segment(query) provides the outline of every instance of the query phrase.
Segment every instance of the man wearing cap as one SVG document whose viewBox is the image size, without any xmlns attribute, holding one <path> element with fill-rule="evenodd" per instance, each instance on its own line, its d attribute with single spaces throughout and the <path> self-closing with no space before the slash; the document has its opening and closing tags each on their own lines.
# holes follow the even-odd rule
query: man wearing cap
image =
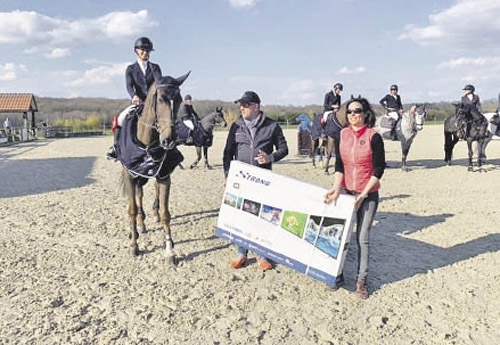
<svg viewBox="0 0 500 345">
<path fill-rule="evenodd" d="M 263 168 L 272 170 L 272 163 L 280 160 L 288 154 L 288 146 L 282 130 L 279 124 L 274 120 L 266 116 L 260 109 L 261 101 L 257 93 L 250 91 L 246 91 L 235 103 L 239 104 L 241 115 L 232 125 L 229 131 L 223 155 L 223 165 L 225 177 L 227 178 L 231 161 L 237 160 Z M 242 247 L 238 247 L 238 256 L 230 263 L 230 267 L 236 269 L 242 267 L 247 260 L 248 249 Z M 257 256 L 257 261 L 261 270 L 268 270 L 272 268 L 272 265 L 266 258 Z"/>
<path fill-rule="evenodd" d="M 398 140 L 396 132 L 397 123 L 401 118 L 403 110 L 403 107 L 400 95 L 398 93 L 398 86 L 394 84 L 390 88 L 390 94 L 386 94 L 379 102 L 387 111 L 387 116 L 391 117 L 394 120 L 392 126 L 391 131 L 391 135 L 393 140 Z"/>
</svg>

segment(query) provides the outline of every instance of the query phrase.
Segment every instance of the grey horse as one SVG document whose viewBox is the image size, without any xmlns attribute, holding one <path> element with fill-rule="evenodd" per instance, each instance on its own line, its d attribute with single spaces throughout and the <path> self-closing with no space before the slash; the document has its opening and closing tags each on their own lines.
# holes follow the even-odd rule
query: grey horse
<svg viewBox="0 0 500 345">
<path fill-rule="evenodd" d="M 411 146 L 419 130 L 422 130 L 426 119 L 426 106 L 423 104 L 416 104 L 411 107 L 409 111 L 404 112 L 401 119 L 397 125 L 396 132 L 397 139 L 401 142 L 402 156 L 402 171 L 409 171 L 407 164 L 407 157 Z M 391 125 L 388 116 L 383 115 L 377 117 L 375 128 L 380 135 L 385 139 L 391 139 L 390 130 L 391 132 Z"/>
</svg>

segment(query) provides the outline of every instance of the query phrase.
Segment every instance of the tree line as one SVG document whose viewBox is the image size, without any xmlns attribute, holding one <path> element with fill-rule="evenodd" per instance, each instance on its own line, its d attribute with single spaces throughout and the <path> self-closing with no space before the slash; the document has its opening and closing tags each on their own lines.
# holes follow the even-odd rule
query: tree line
<svg viewBox="0 0 500 345">
<path fill-rule="evenodd" d="M 39 127 L 43 123 L 50 126 L 73 126 L 77 130 L 96 130 L 104 127 L 110 128 L 113 117 L 117 115 L 131 103 L 129 99 L 83 98 L 59 98 L 35 97 L 38 107 L 38 111 L 35 116 L 37 122 L 35 126 Z M 313 118 L 314 114 L 321 113 L 323 109 L 322 105 L 295 106 L 289 105 L 263 105 L 262 108 L 266 115 L 283 123 L 294 124 L 297 116 L 304 113 Z M 228 123 L 234 122 L 239 115 L 239 106 L 232 102 L 216 100 L 194 100 L 193 104 L 199 116 L 202 117 L 214 111 L 218 107 L 222 106 Z M 442 122 L 449 115 L 454 113 L 455 108 L 451 102 L 439 102 L 435 103 L 427 103 L 427 121 Z M 22 114 L 1 114 L 0 119 L 2 123 L 8 116 L 15 127 L 21 127 L 23 123 Z M 496 111 L 498 104 L 496 100 L 490 100 L 482 101 L 483 113 Z M 373 104 L 375 111 L 382 115 L 384 110 L 379 104 Z M 404 104 L 404 109 L 408 110 L 413 104 Z M 181 115 L 179 111 L 178 117 L 180 120 Z"/>
</svg>

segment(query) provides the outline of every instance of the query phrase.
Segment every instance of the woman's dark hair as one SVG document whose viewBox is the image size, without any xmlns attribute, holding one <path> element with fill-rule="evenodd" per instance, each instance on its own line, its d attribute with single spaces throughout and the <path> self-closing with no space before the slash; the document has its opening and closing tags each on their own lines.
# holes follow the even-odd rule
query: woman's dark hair
<svg viewBox="0 0 500 345">
<path fill-rule="evenodd" d="M 360 96 L 356 98 L 355 98 L 351 96 L 351 99 L 346 102 L 346 109 L 348 109 L 349 105 L 354 102 L 359 102 L 362 106 L 365 116 L 364 122 L 366 126 L 371 128 L 375 126 L 376 117 L 376 113 L 374 111 L 372 107 L 367 99 Z M 346 113 L 346 120 L 348 124 L 347 115 L 347 111 Z"/>
</svg>

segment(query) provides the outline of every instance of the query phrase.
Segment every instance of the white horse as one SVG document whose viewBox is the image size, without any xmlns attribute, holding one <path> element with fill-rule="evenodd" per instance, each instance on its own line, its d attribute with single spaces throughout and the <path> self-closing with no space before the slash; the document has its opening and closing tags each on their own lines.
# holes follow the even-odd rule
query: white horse
<svg viewBox="0 0 500 345">
<path fill-rule="evenodd" d="M 406 164 L 407 156 L 413 141 L 419 131 L 422 130 L 425 123 L 426 115 L 426 109 L 424 104 L 416 104 L 411 107 L 409 111 L 404 112 L 396 128 L 396 133 L 397 139 L 401 142 L 402 154 L 402 170 L 407 171 L 409 170 Z M 385 139 L 392 139 L 390 134 L 391 128 L 391 120 L 387 115 L 377 116 L 375 128 L 380 135 Z"/>
<path fill-rule="evenodd" d="M 500 138 L 500 124 L 499 113 L 495 112 L 491 112 L 489 113 L 485 113 L 483 114 L 486 118 L 488 121 L 488 129 L 491 134 L 492 132 L 492 140 L 499 140 Z"/>
</svg>

